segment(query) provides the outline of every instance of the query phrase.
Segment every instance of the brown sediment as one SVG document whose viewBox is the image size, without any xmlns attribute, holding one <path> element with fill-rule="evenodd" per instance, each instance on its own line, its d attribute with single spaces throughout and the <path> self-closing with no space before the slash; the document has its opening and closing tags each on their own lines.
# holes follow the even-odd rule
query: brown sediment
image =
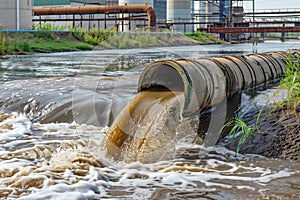
<svg viewBox="0 0 300 200">
<path fill-rule="evenodd" d="M 286 107 L 277 107 L 264 113 L 259 122 L 256 131 L 254 138 L 249 137 L 243 145 L 239 153 L 246 154 L 255 154 L 264 156 L 270 158 L 290 159 L 297 160 L 300 152 L 300 120 L 299 116 L 300 110 L 300 106 L 297 107 L 296 112 L 291 112 L 289 108 L 285 106 Z M 257 118 L 260 109 L 257 109 L 254 114 L 252 111 L 246 118 L 245 120 L 247 124 L 254 124 Z M 228 148 L 235 151 L 240 140 L 241 136 L 237 136 L 233 141 L 228 144 Z"/>
</svg>

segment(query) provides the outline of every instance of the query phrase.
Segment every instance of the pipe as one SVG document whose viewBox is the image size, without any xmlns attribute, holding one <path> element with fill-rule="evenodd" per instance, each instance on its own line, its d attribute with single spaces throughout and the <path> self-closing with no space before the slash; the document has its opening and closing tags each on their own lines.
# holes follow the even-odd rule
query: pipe
<svg viewBox="0 0 300 200">
<path fill-rule="evenodd" d="M 230 131 L 230 127 L 223 128 L 226 121 L 234 116 L 240 105 L 241 99 L 241 91 L 263 86 L 271 81 L 279 80 L 286 68 L 286 61 L 289 56 L 295 61 L 300 55 L 300 50 L 293 50 L 291 51 L 273 52 L 258 54 L 254 54 L 243 56 L 226 56 L 210 58 L 167 60 L 154 62 L 148 65 L 143 71 L 140 76 L 138 84 L 138 94 L 119 115 L 111 126 L 107 134 L 107 138 L 103 142 L 107 155 L 117 160 L 123 157 L 127 161 L 136 161 L 147 162 L 156 161 L 158 154 L 157 149 L 169 151 L 168 141 L 172 144 L 172 138 L 180 139 L 185 137 L 198 140 L 205 146 L 210 146 L 214 145 L 218 142 L 219 138 L 224 136 Z M 159 110 L 150 111 L 155 103 L 160 102 L 160 106 L 156 107 L 165 111 L 161 104 L 166 102 L 171 95 L 175 95 L 179 94 L 177 101 L 180 101 L 180 108 L 173 107 L 165 112 L 160 112 L 159 118 L 152 118 L 144 114 L 153 114 Z M 177 127 L 179 127 L 180 132 L 177 136 Z"/>
<path fill-rule="evenodd" d="M 33 8 L 33 15 L 35 16 L 50 15 L 74 15 L 79 14 L 77 15 L 90 14 L 109 14 L 130 13 L 147 13 L 148 19 L 148 26 L 151 27 L 155 27 L 156 25 L 156 17 L 155 12 L 153 8 L 146 4 L 142 5 L 125 5 L 103 6 L 88 6 L 66 7 L 59 7 L 37 8 Z"/>
<path fill-rule="evenodd" d="M 194 60 L 181 59 L 177 60 L 168 60 L 153 62 L 144 69 L 140 76 L 138 86 L 138 92 L 157 87 L 164 87 L 173 90 L 180 90 L 185 92 L 185 100 L 183 116 L 189 116 L 198 113 L 218 104 L 237 93 L 247 89 L 259 87 L 271 81 L 278 80 L 286 68 L 285 62 L 289 55 L 286 50 L 281 52 L 273 52 L 258 54 L 253 54 L 245 56 L 227 56 L 211 58 L 201 58 Z M 290 55 L 295 59 L 300 54 L 300 50 L 293 50 Z"/>
<path fill-rule="evenodd" d="M 16 0 L 16 29 L 19 30 L 20 30 L 20 1 L 18 0 Z"/>
</svg>

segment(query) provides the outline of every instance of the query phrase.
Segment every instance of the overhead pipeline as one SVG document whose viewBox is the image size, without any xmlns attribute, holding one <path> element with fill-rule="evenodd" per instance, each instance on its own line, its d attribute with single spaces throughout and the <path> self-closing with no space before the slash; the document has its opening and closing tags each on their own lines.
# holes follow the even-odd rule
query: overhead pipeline
<svg viewBox="0 0 300 200">
<path fill-rule="evenodd" d="M 155 12 L 153 8 L 146 4 L 142 4 L 140 5 L 124 5 L 102 6 L 87 6 L 65 7 L 55 7 L 37 8 L 33 8 L 33 14 L 34 16 L 55 15 L 74 15 L 79 14 L 77 15 L 92 14 L 120 14 L 125 13 L 123 14 L 132 13 L 147 13 L 148 19 L 148 26 L 151 27 L 155 27 L 156 25 L 156 17 Z"/>
<path fill-rule="evenodd" d="M 154 62 L 147 66 L 141 74 L 139 79 L 138 88 L 139 92 L 153 88 L 160 87 L 164 87 L 171 90 L 182 91 L 185 93 L 185 98 L 183 116 L 190 116 L 200 112 L 220 103 L 226 99 L 243 90 L 259 87 L 271 81 L 278 80 L 286 69 L 286 61 L 290 55 L 293 60 L 300 55 L 300 50 L 292 50 L 290 51 L 284 51 L 254 54 L 243 56 L 226 56 L 210 58 L 201 58 L 193 60 L 184 59 L 174 60 L 167 60 Z"/>
</svg>

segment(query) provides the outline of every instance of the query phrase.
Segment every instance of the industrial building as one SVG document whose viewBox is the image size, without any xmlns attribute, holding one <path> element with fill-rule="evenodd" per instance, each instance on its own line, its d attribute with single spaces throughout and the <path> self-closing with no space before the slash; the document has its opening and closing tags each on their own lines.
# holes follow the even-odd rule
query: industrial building
<svg viewBox="0 0 300 200">
<path fill-rule="evenodd" d="M 32 23 L 36 25 L 44 22 L 54 23 L 59 26 L 63 24 L 68 26 L 90 28 L 94 27 L 107 28 L 115 28 L 119 31 L 129 31 L 141 28 L 148 28 L 155 31 L 162 28 L 167 28 L 173 31 L 179 32 L 202 31 L 219 34 L 221 39 L 238 40 L 250 37 L 250 33 L 256 37 L 257 33 L 268 33 L 281 32 L 283 37 L 285 37 L 285 32 L 299 32 L 300 24 L 300 10 L 283 11 L 255 12 L 254 7 L 255 0 L 50 0 L 2 0 L 0 3 L 0 23 L 3 29 L 31 29 Z M 38 8 L 52 8 L 52 11 L 42 12 L 35 12 Z M 245 11 L 244 6 L 244 2 L 253 9 Z M 62 9 L 58 12 L 53 11 L 58 8 Z M 74 8 L 72 13 L 68 8 Z M 140 4 L 135 7 L 136 4 Z"/>
<path fill-rule="evenodd" d="M 243 21 L 243 14 L 231 16 L 230 8 L 234 12 L 236 11 L 243 12 L 243 1 L 252 1 L 250 0 L 238 0 L 234 1 L 230 0 L 160 0 L 88 0 L 62 0 L 64 1 L 55 0 L 51 1 L 52 6 L 87 6 L 96 5 L 100 6 L 119 5 L 125 5 L 142 4 L 146 3 L 154 9 L 156 16 L 157 27 L 166 27 L 174 31 L 185 32 L 195 31 L 200 28 L 208 28 L 218 23 L 226 24 L 227 27 L 234 21 Z M 142 16 L 138 15 L 130 16 L 130 14 L 122 14 L 118 17 L 115 15 L 99 16 L 80 16 L 82 19 L 79 26 L 88 27 L 103 26 L 102 20 L 98 21 L 94 19 L 112 20 L 112 18 L 118 19 L 123 19 L 122 23 L 122 27 L 127 23 L 127 27 L 120 29 L 120 31 L 125 31 L 134 29 L 134 27 L 139 27 L 146 24 L 141 20 L 136 21 L 132 18 L 139 18 Z M 43 0 L 34 0 L 34 6 L 49 6 L 49 1 Z M 105 27 L 112 26 L 107 23 L 104 23 Z M 124 18 L 131 18 L 131 22 L 125 19 Z M 121 26 L 115 24 L 118 22 L 113 22 L 114 25 L 119 27 Z"/>
<path fill-rule="evenodd" d="M 32 0 L 1 0 L 0 3 L 0 24 L 3 30 L 10 29 L 18 30 L 23 29 L 31 29 L 32 27 Z"/>
<path fill-rule="evenodd" d="M 96 5 L 100 6 L 109 5 L 123 5 L 142 4 L 146 3 L 154 9 L 156 16 L 156 20 L 159 26 L 164 27 L 167 23 L 167 27 L 175 31 L 186 32 L 196 30 L 199 28 L 206 28 L 210 25 L 204 22 L 222 22 L 223 15 L 219 15 L 221 2 L 223 3 L 224 9 L 224 17 L 226 17 L 229 12 L 229 5 L 230 0 L 182 0 L 132 0 L 50 0 L 2 0 L 0 3 L 0 23 L 3 29 L 30 29 L 32 26 L 32 7 L 56 7 L 79 6 L 91 6 Z M 77 16 L 83 19 L 77 26 L 87 27 L 104 26 L 111 26 L 108 24 L 114 24 L 117 22 L 103 24 L 100 20 L 100 22 L 92 19 L 102 19 L 105 17 L 118 18 L 132 17 L 128 14 L 124 14 L 118 17 L 115 15 L 99 16 Z M 136 27 L 143 26 L 144 22 L 132 20 L 130 24 L 131 28 Z M 43 21 L 50 19 L 57 24 L 68 23 L 69 19 L 64 22 L 60 21 L 55 22 L 55 17 L 46 16 Z M 129 21 L 123 21 L 122 24 L 127 23 L 129 27 Z M 129 28 L 125 28 L 123 31 L 129 30 Z M 138 14 L 136 18 L 140 17 Z M 106 19 L 112 21 L 114 20 Z"/>
</svg>

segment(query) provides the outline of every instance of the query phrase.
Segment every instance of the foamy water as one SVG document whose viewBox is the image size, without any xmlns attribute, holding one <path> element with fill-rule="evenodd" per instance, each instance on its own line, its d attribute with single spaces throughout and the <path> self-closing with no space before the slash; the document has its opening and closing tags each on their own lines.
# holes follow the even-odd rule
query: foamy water
<svg viewBox="0 0 300 200">
<path fill-rule="evenodd" d="M 125 163 L 123 161 L 115 162 L 105 157 L 103 151 L 98 147 L 108 128 L 101 128 L 89 125 L 59 123 L 47 124 L 32 123 L 24 116 L 16 113 L 10 114 L 1 113 L 0 118 L 1 135 L 0 146 L 0 197 L 11 199 L 98 199 L 104 198 L 155 199 L 195 199 L 204 198 L 223 199 L 242 198 L 246 194 L 251 199 L 266 196 L 275 196 L 293 199 L 299 198 L 300 177 L 299 162 L 295 161 L 269 160 L 262 158 L 242 157 L 235 157 L 233 152 L 227 150 L 223 147 L 204 148 L 196 144 L 178 143 L 171 159 L 159 161 L 151 164 L 143 164 L 139 162 Z"/>
</svg>

